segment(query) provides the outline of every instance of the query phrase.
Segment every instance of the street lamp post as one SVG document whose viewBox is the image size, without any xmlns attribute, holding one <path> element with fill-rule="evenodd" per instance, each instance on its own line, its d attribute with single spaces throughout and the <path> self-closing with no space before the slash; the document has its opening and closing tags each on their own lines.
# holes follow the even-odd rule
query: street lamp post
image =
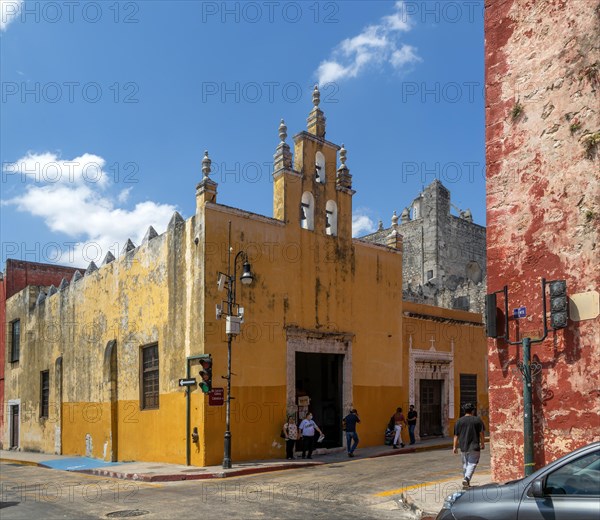
<svg viewBox="0 0 600 520">
<path fill-rule="evenodd" d="M 239 307 L 236 300 L 237 263 L 239 258 L 243 258 L 243 271 L 240 277 L 240 281 L 247 286 L 252 283 L 253 277 L 247 255 L 244 251 L 240 250 L 235 256 L 233 262 L 233 276 L 231 273 L 231 256 L 233 248 L 231 246 L 231 221 L 229 221 L 228 256 L 228 263 L 227 274 L 219 272 L 218 283 L 218 287 L 221 291 L 226 284 L 227 289 L 226 312 L 227 356 L 227 376 L 223 376 L 227 381 L 226 410 L 226 429 L 224 437 L 224 455 L 222 467 L 226 469 L 232 468 L 231 455 L 230 404 L 231 398 L 231 380 L 232 372 L 231 368 L 232 350 L 232 343 L 233 337 L 239 335 L 244 312 L 243 307 Z M 217 304 L 217 319 L 220 319 L 222 312 L 222 307 Z M 234 309 L 238 310 L 234 314 Z"/>
</svg>

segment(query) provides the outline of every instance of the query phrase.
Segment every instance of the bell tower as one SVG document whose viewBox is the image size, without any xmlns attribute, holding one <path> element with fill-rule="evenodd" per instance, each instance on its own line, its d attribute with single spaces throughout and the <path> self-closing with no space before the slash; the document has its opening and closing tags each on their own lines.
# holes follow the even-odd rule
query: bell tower
<svg viewBox="0 0 600 520">
<path fill-rule="evenodd" d="M 346 164 L 347 156 L 346 149 L 326 140 L 326 117 L 319 107 L 321 95 L 316 85 L 312 95 L 313 107 L 307 119 L 307 130 L 294 135 L 294 153 L 293 157 L 285 140 L 287 136 L 287 128 L 282 120 L 279 130 L 280 143 L 274 156 L 274 217 L 310 232 L 348 239 L 352 238 L 352 197 L 355 192 L 352 188 L 352 177 Z M 338 151 L 341 165 L 337 167 Z"/>
</svg>

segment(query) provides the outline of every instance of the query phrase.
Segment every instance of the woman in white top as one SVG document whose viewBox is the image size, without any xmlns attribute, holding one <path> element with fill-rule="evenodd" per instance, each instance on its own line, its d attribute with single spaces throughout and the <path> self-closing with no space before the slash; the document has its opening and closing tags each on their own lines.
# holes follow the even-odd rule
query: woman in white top
<svg viewBox="0 0 600 520">
<path fill-rule="evenodd" d="M 312 459 L 312 453 L 314 449 L 315 434 L 315 430 L 322 434 L 322 432 L 313 420 L 313 415 L 309 412 L 299 426 L 301 433 L 303 441 L 302 446 L 302 458 Z M 306 458 L 306 452 L 308 452 L 308 456 Z"/>
</svg>

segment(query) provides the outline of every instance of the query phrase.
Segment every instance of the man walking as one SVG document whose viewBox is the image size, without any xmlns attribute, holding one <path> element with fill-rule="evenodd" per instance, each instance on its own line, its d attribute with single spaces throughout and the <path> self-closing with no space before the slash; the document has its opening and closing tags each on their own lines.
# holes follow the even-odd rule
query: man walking
<svg viewBox="0 0 600 520">
<path fill-rule="evenodd" d="M 453 451 L 456 455 L 460 446 L 462 458 L 463 470 L 463 487 L 468 488 L 474 472 L 480 458 L 480 451 L 484 449 L 484 435 L 485 427 L 480 418 L 473 415 L 475 408 L 471 403 L 464 405 L 465 415 L 455 423 L 454 432 Z"/>
<path fill-rule="evenodd" d="M 414 408 L 414 404 L 409 406 L 409 411 L 407 415 L 407 419 L 410 441 L 411 445 L 415 444 L 415 435 L 414 433 L 416 425 L 418 415 Z"/>
<path fill-rule="evenodd" d="M 349 414 L 343 419 L 345 427 L 347 448 L 349 457 L 354 457 L 354 452 L 356 448 L 359 441 L 359 438 L 356 431 L 356 424 L 360 422 L 356 409 L 351 409 Z"/>
</svg>

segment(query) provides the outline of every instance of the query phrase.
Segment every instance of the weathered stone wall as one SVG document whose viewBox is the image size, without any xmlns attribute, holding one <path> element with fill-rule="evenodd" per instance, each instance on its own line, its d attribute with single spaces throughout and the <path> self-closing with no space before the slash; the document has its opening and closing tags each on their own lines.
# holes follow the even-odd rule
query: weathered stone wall
<svg viewBox="0 0 600 520">
<path fill-rule="evenodd" d="M 474 223 L 466 212 L 457 217 L 451 213 L 450 192 L 436 179 L 414 201 L 408 215 L 402 218 L 396 228 L 403 238 L 403 292 L 404 300 L 482 313 L 484 309 L 486 266 L 486 228 Z M 362 239 L 379 243 L 385 243 L 386 238 L 394 227 L 380 230 Z"/>
<path fill-rule="evenodd" d="M 600 2 L 593 0 L 577 1 L 521 0 L 487 1 L 485 9 L 487 204 L 489 293 L 508 285 L 510 308 L 526 305 L 528 318 L 519 320 L 519 328 L 510 320 L 512 342 L 525 336 L 540 337 L 542 328 L 540 279 L 566 279 L 569 296 L 599 290 L 598 256 L 600 196 L 598 146 L 592 145 L 600 136 L 599 84 L 600 52 Z M 546 341 L 532 345 L 532 357 L 542 365 L 541 373 L 534 381 L 534 439 L 535 461 L 538 467 L 578 447 L 600 438 L 600 319 L 596 317 L 580 321 L 570 321 L 567 329 L 550 332 Z M 495 481 L 515 478 L 522 474 L 523 430 L 522 383 L 516 364 L 522 357 L 521 349 L 500 340 L 489 340 L 490 405 L 492 432 L 492 466 Z"/>
</svg>

